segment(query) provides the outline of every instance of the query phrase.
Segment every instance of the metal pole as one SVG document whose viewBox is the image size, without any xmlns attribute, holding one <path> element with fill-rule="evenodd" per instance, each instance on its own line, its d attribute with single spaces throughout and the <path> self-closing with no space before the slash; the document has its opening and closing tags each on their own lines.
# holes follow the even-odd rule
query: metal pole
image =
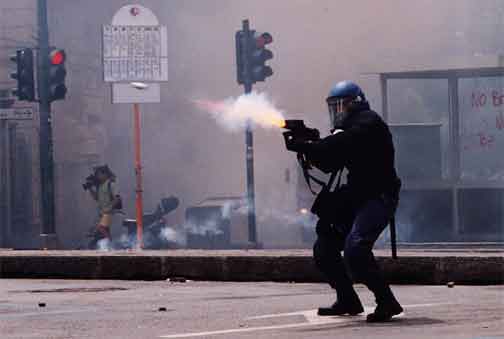
<svg viewBox="0 0 504 339">
<path fill-rule="evenodd" d="M 389 122 L 388 101 L 388 84 L 387 79 L 384 75 L 380 75 L 380 85 L 382 100 L 382 112 L 383 120 L 388 123 Z"/>
<path fill-rule="evenodd" d="M 246 130 L 246 158 L 247 180 L 247 192 L 248 214 L 249 243 L 257 243 L 256 222 L 255 205 L 255 196 L 254 173 L 254 164 L 253 141 L 253 133 L 252 128 L 250 122 L 248 122 Z"/>
<path fill-rule="evenodd" d="M 45 241 L 44 247 L 54 246 L 56 241 L 55 214 L 54 164 L 51 118 L 51 106 L 49 98 L 48 86 L 49 45 L 49 38 L 47 18 L 47 4 L 46 0 L 38 0 L 38 25 L 39 29 L 38 44 L 39 48 L 38 59 L 38 87 L 39 103 L 40 125 L 40 166 L 42 221 L 41 236 Z"/>
<path fill-rule="evenodd" d="M 251 122 L 248 120 L 246 128 L 246 160 L 247 182 L 247 197 L 249 242 L 257 245 L 256 217 L 255 204 L 254 166 L 253 139 L 253 132 Z M 244 78 L 246 79 L 244 86 L 245 88 L 245 94 L 249 94 L 252 90 L 252 86 L 250 74 L 248 74 L 249 67 L 247 58 L 244 58 L 244 68 L 247 73 Z M 250 33 L 249 22 L 248 20 L 243 20 L 242 25 L 242 29 L 247 38 Z M 243 54 L 248 55 L 248 51 L 246 49 Z M 243 47 L 248 48 L 248 45 Z"/>
<path fill-rule="evenodd" d="M 459 132 L 460 126 L 459 107 L 458 78 L 454 76 L 449 78 L 448 77 L 449 99 L 450 138 L 450 170 L 452 190 L 452 233 L 454 238 L 459 238 L 464 229 L 463 220 L 460 220 L 459 201 L 459 196 L 458 187 L 461 175 L 460 164 L 460 158 L 461 154 L 460 145 L 460 136 Z"/>
<path fill-rule="evenodd" d="M 393 216 L 390 221 L 390 226 L 389 224 L 390 230 L 390 239 L 391 243 L 392 257 L 393 259 L 397 259 L 397 244 L 396 231 L 396 227 L 395 216 Z"/>
<path fill-rule="evenodd" d="M 133 104 L 134 112 L 134 133 L 135 155 L 135 163 L 136 185 L 136 209 L 137 231 L 137 248 L 142 250 L 143 246 L 143 199 L 142 176 L 141 153 L 141 133 L 140 118 L 139 103 Z"/>
<path fill-rule="evenodd" d="M 7 184 L 8 186 L 7 169 L 8 150 L 7 135 L 8 137 L 7 128 L 7 120 L 0 120 L 0 247 L 7 247 L 9 242 L 7 238 L 9 223 L 8 212 L 9 214 L 8 205 L 8 191 Z"/>
<path fill-rule="evenodd" d="M 384 75 L 380 75 L 380 84 L 382 100 L 382 115 L 385 122 L 389 123 L 388 100 L 388 79 Z M 397 259 L 397 244 L 396 231 L 396 227 L 395 214 L 390 220 L 390 225 L 389 223 L 390 231 L 390 236 L 392 256 L 393 259 Z"/>
</svg>

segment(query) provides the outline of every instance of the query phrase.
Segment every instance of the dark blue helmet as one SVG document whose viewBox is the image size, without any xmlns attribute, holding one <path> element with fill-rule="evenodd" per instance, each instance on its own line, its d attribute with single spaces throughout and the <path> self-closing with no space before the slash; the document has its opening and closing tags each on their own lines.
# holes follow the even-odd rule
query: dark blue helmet
<svg viewBox="0 0 504 339">
<path fill-rule="evenodd" d="M 330 91 L 327 99 L 333 99 L 352 98 L 356 98 L 360 97 L 361 101 L 365 101 L 365 96 L 361 88 L 356 84 L 350 81 L 341 81 L 336 84 Z"/>
<path fill-rule="evenodd" d="M 332 128 L 335 129 L 341 128 L 344 122 L 351 113 L 356 111 L 360 111 L 365 109 L 369 109 L 369 105 L 361 88 L 356 84 L 350 81 L 341 81 L 334 86 L 330 91 L 327 100 Z"/>
</svg>

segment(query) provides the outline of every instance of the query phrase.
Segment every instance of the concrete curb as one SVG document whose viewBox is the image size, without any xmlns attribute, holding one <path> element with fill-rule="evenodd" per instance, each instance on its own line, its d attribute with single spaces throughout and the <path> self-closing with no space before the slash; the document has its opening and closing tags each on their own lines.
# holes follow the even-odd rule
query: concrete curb
<svg viewBox="0 0 504 339">
<path fill-rule="evenodd" d="M 7 255 L 0 255 L 0 278 L 77 279 L 157 280 L 164 280 L 171 277 L 182 277 L 194 280 L 235 281 L 275 281 L 320 282 L 325 281 L 313 264 L 313 259 L 308 255 L 268 255 L 265 250 L 263 255 L 252 255 L 242 254 L 196 255 L 136 254 L 88 254 L 70 255 L 37 253 L 16 255 L 13 251 Z M 473 256 L 469 255 L 457 256 L 425 256 L 407 256 L 394 260 L 388 257 L 377 257 L 380 265 L 383 269 L 387 279 L 394 284 L 443 284 L 452 281 L 458 284 L 504 284 L 504 256 Z"/>
</svg>

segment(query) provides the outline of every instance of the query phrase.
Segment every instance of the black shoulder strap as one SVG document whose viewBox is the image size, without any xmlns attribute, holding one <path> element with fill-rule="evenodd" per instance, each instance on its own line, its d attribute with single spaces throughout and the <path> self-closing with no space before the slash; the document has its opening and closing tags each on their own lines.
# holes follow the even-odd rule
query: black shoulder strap
<svg viewBox="0 0 504 339">
<path fill-rule="evenodd" d="M 303 154 L 299 153 L 297 155 L 297 159 L 302 169 L 305 180 L 312 194 L 316 195 L 317 194 L 314 190 L 311 185 L 311 180 L 312 180 L 323 188 L 325 186 L 325 182 L 315 177 L 309 173 L 310 166 L 305 159 Z"/>
<path fill-rule="evenodd" d="M 110 200 L 113 201 L 114 199 L 114 195 L 112 191 L 112 183 L 109 179 L 108 181 L 108 191 L 110 196 Z"/>
<path fill-rule="evenodd" d="M 310 168 L 304 159 L 302 154 L 298 154 L 298 160 L 302 168 L 304 177 L 307 184 L 312 194 L 317 195 L 317 192 L 315 192 L 311 185 L 311 181 L 313 181 L 319 185 L 324 189 L 325 188 L 331 190 L 332 186 L 338 174 L 338 179 L 337 183 L 336 188 L 340 187 L 342 173 L 343 171 L 342 169 L 331 173 L 330 180 L 326 183 L 322 180 L 317 178 L 309 173 Z"/>
</svg>

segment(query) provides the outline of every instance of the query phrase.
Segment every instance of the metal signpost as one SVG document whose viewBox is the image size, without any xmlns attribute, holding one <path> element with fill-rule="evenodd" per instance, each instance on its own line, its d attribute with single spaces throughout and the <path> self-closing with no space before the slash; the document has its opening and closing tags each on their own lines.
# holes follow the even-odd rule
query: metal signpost
<svg viewBox="0 0 504 339">
<path fill-rule="evenodd" d="M 143 230 L 143 201 L 141 147 L 140 103 L 160 103 L 160 82 L 168 80 L 167 39 L 167 31 L 166 26 L 161 26 L 155 14 L 148 8 L 136 4 L 125 6 L 119 9 L 114 16 L 111 25 L 103 25 L 103 53 L 104 81 L 112 83 L 112 103 L 133 103 L 134 123 L 136 193 L 137 247 L 140 250 L 143 246 L 142 234 Z"/>
</svg>

